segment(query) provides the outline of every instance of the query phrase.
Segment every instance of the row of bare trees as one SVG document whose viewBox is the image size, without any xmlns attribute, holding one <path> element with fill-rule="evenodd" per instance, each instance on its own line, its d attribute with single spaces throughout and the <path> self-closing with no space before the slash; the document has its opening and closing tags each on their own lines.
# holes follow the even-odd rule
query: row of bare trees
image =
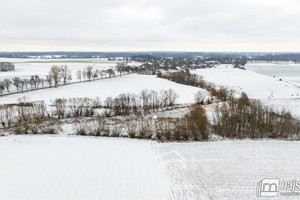
<svg viewBox="0 0 300 200">
<path fill-rule="evenodd" d="M 52 66 L 47 76 L 46 75 L 46 79 L 50 87 L 52 87 L 53 84 L 55 86 L 53 87 L 58 87 L 58 86 L 62 81 L 62 84 L 66 85 L 68 81 L 71 81 L 72 79 L 72 72 L 70 68 L 66 65 L 59 66 L 55 65 L 53 66 Z"/>
<path fill-rule="evenodd" d="M 9 62 L 0 62 L 0 71 L 14 71 L 15 69 L 15 65 L 13 63 Z"/>
<path fill-rule="evenodd" d="M 45 77 L 41 77 L 37 75 L 34 75 L 29 78 L 22 79 L 19 77 L 15 77 L 11 79 L 5 79 L 2 81 L 0 81 L 0 96 L 5 92 L 9 93 L 12 86 L 14 86 L 18 92 L 22 92 L 35 89 L 47 87 L 57 87 L 60 85 L 66 85 L 72 81 L 72 72 L 70 68 L 66 65 L 59 66 L 55 65 L 51 67 L 49 73 Z M 76 74 L 78 82 L 86 81 L 90 81 L 104 78 L 108 77 L 109 78 L 116 76 L 116 71 L 111 68 L 106 70 L 94 69 L 94 66 L 87 66 L 85 69 L 76 71 Z M 117 63 L 117 70 L 120 74 L 125 73 L 135 72 L 137 68 L 127 67 L 122 63 Z"/>
<path fill-rule="evenodd" d="M 104 108 L 112 109 L 115 115 L 128 115 L 132 114 L 137 115 L 143 115 L 147 114 L 151 111 L 158 111 L 171 108 L 175 105 L 179 95 L 171 89 L 166 90 L 160 90 L 159 93 L 153 90 L 143 90 L 137 95 L 128 93 L 126 94 L 121 94 L 115 98 L 108 97 L 104 102 Z"/>
<path fill-rule="evenodd" d="M 14 124 L 20 119 L 20 115 L 24 115 L 30 117 L 29 121 L 33 121 L 51 119 L 55 118 L 58 119 L 96 116 L 101 114 L 98 109 L 110 110 L 110 115 L 104 114 L 105 116 L 128 115 L 138 115 L 147 114 L 151 111 L 158 111 L 167 108 L 171 108 L 175 105 L 178 95 L 171 89 L 168 90 L 161 90 L 159 94 L 155 91 L 142 90 L 139 95 L 131 94 L 122 94 L 115 98 L 108 97 L 103 104 L 101 102 L 99 98 L 92 99 L 88 98 L 59 98 L 52 101 L 50 106 L 47 106 L 44 101 L 36 101 L 32 102 L 28 99 L 24 97 L 18 100 L 18 104 L 8 105 L 2 105 L 0 108 L 0 121 L 3 128 L 10 128 L 12 124 Z"/>
<path fill-rule="evenodd" d="M 108 76 L 110 78 L 115 76 L 115 71 L 112 69 L 103 70 L 95 69 L 91 66 L 87 66 L 84 70 L 79 70 L 76 72 L 77 80 L 80 82 L 85 81 L 89 81 L 98 79 L 105 78 Z"/>
<path fill-rule="evenodd" d="M 52 101 L 51 107 L 54 108 L 51 114 L 52 117 L 57 117 L 58 119 L 76 117 L 88 117 L 92 116 L 99 115 L 96 109 L 102 108 L 106 111 L 101 115 L 108 117 L 116 116 L 120 116 L 137 115 L 137 116 L 149 114 L 152 111 L 160 111 L 168 109 L 172 109 L 175 105 L 178 97 L 178 94 L 174 92 L 174 90 L 170 89 L 168 90 L 161 90 L 160 92 L 144 90 L 139 93 L 138 95 L 129 93 L 125 94 L 121 94 L 115 98 L 109 97 L 102 103 L 99 98 L 92 99 L 86 98 L 80 98 L 58 99 Z"/>
<path fill-rule="evenodd" d="M 37 75 L 33 75 L 35 76 L 32 76 L 28 79 L 22 79 L 18 77 L 15 77 L 11 79 L 5 79 L 2 81 L 0 81 L 0 94 L 3 94 L 4 91 L 10 92 L 11 86 L 15 86 L 16 90 L 19 91 L 29 90 L 36 89 L 40 87 L 44 87 L 44 85 L 46 81 L 46 79 L 42 78 Z"/>
</svg>

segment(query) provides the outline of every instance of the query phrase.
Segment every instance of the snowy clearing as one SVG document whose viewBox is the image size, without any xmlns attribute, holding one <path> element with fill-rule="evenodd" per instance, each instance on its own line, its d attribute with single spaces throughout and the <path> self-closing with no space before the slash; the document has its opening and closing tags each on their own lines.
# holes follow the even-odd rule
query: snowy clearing
<svg viewBox="0 0 300 200">
<path fill-rule="evenodd" d="M 9 103 L 16 103 L 18 98 L 25 96 L 29 97 L 32 101 L 43 100 L 48 102 L 57 98 L 66 98 L 75 97 L 82 98 L 86 97 L 91 98 L 99 97 L 103 102 L 108 96 L 115 97 L 122 93 L 132 93 L 136 94 L 140 93 L 143 89 L 154 90 L 158 92 L 163 89 L 165 90 L 172 89 L 179 94 L 178 103 L 194 103 L 194 94 L 198 91 L 208 92 L 194 87 L 175 83 L 164 79 L 156 78 L 156 76 L 146 75 L 139 75 L 135 74 L 115 78 L 82 83 L 71 85 L 61 86 L 57 88 L 52 88 L 29 92 L 21 94 L 17 94 L 6 96 L 0 98 L 0 104 Z"/>
<path fill-rule="evenodd" d="M 256 186 L 258 182 L 265 178 L 279 178 L 282 180 L 291 181 L 295 179 L 299 180 L 300 168 L 300 142 L 274 141 L 227 141 L 183 143 L 166 143 L 156 145 L 170 186 L 172 189 L 172 195 L 175 200 L 209 200 L 228 199 L 235 200 L 262 199 L 256 197 Z M 283 196 L 275 199 L 295 199 L 296 196 L 289 197 Z"/>
<path fill-rule="evenodd" d="M 141 141 L 117 138 L 62 137 L 36 136 L 10 136 L 10 137 L 0 137 L 0 199 L 13 200 L 91 200 L 112 200 L 116 199 L 121 200 L 169 200 L 169 192 L 156 155 L 156 151 L 153 149 L 151 141 Z"/>
</svg>

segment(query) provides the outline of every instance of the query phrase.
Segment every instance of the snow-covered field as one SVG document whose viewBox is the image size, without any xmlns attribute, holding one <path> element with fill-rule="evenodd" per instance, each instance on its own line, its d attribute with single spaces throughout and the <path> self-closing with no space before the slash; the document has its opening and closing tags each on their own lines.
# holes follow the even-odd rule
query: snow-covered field
<svg viewBox="0 0 300 200">
<path fill-rule="evenodd" d="M 275 77 L 275 78 L 257 73 L 251 70 L 245 70 L 235 69 L 230 65 L 220 65 L 215 68 L 207 69 L 202 69 L 194 70 L 191 72 L 203 76 L 206 81 L 213 83 L 219 86 L 224 86 L 234 90 L 237 97 L 239 97 L 242 92 L 246 92 L 249 97 L 255 99 L 261 99 L 265 103 L 272 106 L 276 110 L 280 110 L 285 109 L 291 112 L 296 116 L 300 118 L 300 91 L 299 86 L 292 82 L 286 81 L 288 80 L 279 81 L 279 77 Z"/>
<path fill-rule="evenodd" d="M 169 200 L 169 192 L 162 169 L 160 165 L 151 141 L 140 141 L 127 139 L 75 137 L 26 136 L 0 137 L 0 199 L 7 200 L 120 200 Z"/>
<path fill-rule="evenodd" d="M 265 178 L 276 178 L 287 181 L 299 180 L 300 168 L 300 142 L 274 141 L 255 141 L 245 140 L 243 141 L 228 141 L 206 142 L 200 143 L 196 142 L 192 143 L 166 143 L 157 145 L 160 158 L 170 186 L 174 200 L 211 200 L 224 199 L 237 200 L 262 199 L 256 197 L 256 186 L 258 182 Z M 281 196 L 273 199 L 296 199 L 297 196 Z"/>
<path fill-rule="evenodd" d="M 101 59 L 18 59 L 4 58 L 0 58 L 0 62 L 11 62 L 15 64 L 15 71 L 5 72 L 0 72 L 0 81 L 6 78 L 10 79 L 14 77 L 27 78 L 33 75 L 37 75 L 41 77 L 45 77 L 48 73 L 52 65 L 56 65 L 60 66 L 63 65 L 67 65 L 72 71 L 72 76 L 75 81 L 76 79 L 76 71 L 85 69 L 88 66 L 92 66 L 96 69 L 103 70 L 110 68 L 115 67 L 117 62 L 115 61 L 105 61 Z M 139 63 L 132 62 L 128 65 L 134 65 L 138 66 Z"/>
<path fill-rule="evenodd" d="M 300 171 L 299 167 L 300 153 L 299 142 L 275 141 L 228 141 L 177 143 L 158 143 L 154 141 L 148 141 L 131 139 L 94 137 L 64 136 L 16 136 L 0 137 L 0 199 L 11 200 L 55 200 L 59 199 L 70 200 L 113 200 L 117 199 L 128 200 L 138 200 L 142 199 L 156 200 L 233 199 L 256 199 L 256 185 L 262 178 L 279 178 L 287 181 L 299 178 Z M 290 199 L 286 197 L 282 199 Z"/>
<path fill-rule="evenodd" d="M 158 92 L 163 89 L 165 90 L 172 89 L 179 94 L 178 103 L 194 103 L 194 94 L 200 90 L 204 92 L 206 91 L 193 87 L 175 83 L 164 79 L 156 78 L 155 76 L 147 75 L 140 75 L 134 74 L 115 78 L 95 81 L 91 82 L 82 83 L 71 85 L 61 86 L 57 88 L 52 88 L 35 91 L 32 92 L 22 93 L 6 96 L 0 98 L 0 104 L 7 103 L 12 103 L 16 102 L 18 98 L 25 96 L 29 97 L 32 100 L 43 100 L 48 102 L 57 98 L 80 97 L 85 97 L 92 98 L 99 97 L 103 102 L 108 96 L 115 97 L 122 93 L 132 93 L 139 94 L 143 89 L 154 90 Z"/>
</svg>

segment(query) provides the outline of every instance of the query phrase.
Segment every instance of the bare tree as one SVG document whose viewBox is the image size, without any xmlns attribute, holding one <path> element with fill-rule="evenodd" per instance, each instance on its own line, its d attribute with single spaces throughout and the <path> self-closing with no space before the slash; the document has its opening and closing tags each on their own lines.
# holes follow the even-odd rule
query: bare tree
<svg viewBox="0 0 300 200">
<path fill-rule="evenodd" d="M 201 91 L 197 91 L 199 92 L 195 93 L 194 98 L 196 104 L 203 104 L 204 102 L 204 96 L 202 92 Z"/>
<path fill-rule="evenodd" d="M 2 96 L 4 89 L 5 91 L 5 86 L 4 81 L 0 81 L 0 93 Z"/>
<path fill-rule="evenodd" d="M 27 79 L 23 79 L 24 83 L 25 86 L 28 91 L 28 86 L 29 80 Z"/>
<path fill-rule="evenodd" d="M 109 78 L 111 78 L 113 74 L 114 73 L 112 69 L 108 69 L 107 72 L 109 74 Z"/>
<path fill-rule="evenodd" d="M 45 78 L 41 78 L 40 80 L 40 84 L 41 82 L 43 89 L 44 87 Z"/>
<path fill-rule="evenodd" d="M 20 80 L 20 82 L 19 86 L 21 90 L 22 94 L 23 93 L 25 85 L 25 84 L 24 80 Z"/>
<path fill-rule="evenodd" d="M 41 81 L 40 77 L 38 75 L 34 75 L 33 77 L 32 75 L 30 80 L 31 84 L 35 87 L 33 88 L 38 88 L 39 85 Z"/>
<path fill-rule="evenodd" d="M 8 93 L 9 91 L 10 86 L 12 83 L 10 79 L 6 79 L 3 81 L 7 91 Z"/>
<path fill-rule="evenodd" d="M 94 80 L 98 78 L 98 72 L 96 71 L 94 71 L 92 75 L 93 79 Z"/>
<path fill-rule="evenodd" d="M 19 91 L 19 87 L 21 82 L 21 79 L 18 77 L 16 77 L 12 79 L 13 84 L 16 88 L 18 92 Z"/>
<path fill-rule="evenodd" d="M 67 100 L 65 99 L 55 99 L 53 102 L 54 107 L 55 105 L 56 111 L 56 112 L 58 119 L 60 119 L 64 118 L 66 110 L 66 106 Z"/>
<path fill-rule="evenodd" d="M 87 79 L 86 74 L 86 70 L 83 70 L 82 73 L 82 77 L 85 81 Z"/>
<path fill-rule="evenodd" d="M 63 65 L 62 67 L 61 65 L 61 77 L 62 75 L 64 85 L 66 84 L 68 80 L 72 80 L 72 72 L 68 67 L 67 65 Z"/>
<path fill-rule="evenodd" d="M 35 81 L 33 76 L 32 76 L 29 81 L 30 87 L 31 85 L 31 90 L 32 90 L 35 84 Z"/>
<path fill-rule="evenodd" d="M 79 70 L 76 72 L 77 78 L 81 83 L 82 79 L 82 70 Z"/>
<path fill-rule="evenodd" d="M 93 72 L 93 67 L 92 66 L 88 66 L 86 69 L 86 76 L 89 82 L 91 80 Z"/>
<path fill-rule="evenodd" d="M 167 91 L 168 97 L 169 106 L 174 106 L 174 105 L 176 102 L 179 96 L 173 89 L 170 89 Z"/>
<path fill-rule="evenodd" d="M 123 62 L 119 63 L 117 63 L 117 71 L 119 72 L 120 76 L 121 77 L 123 70 L 124 72 L 125 67 L 125 63 Z"/>
<path fill-rule="evenodd" d="M 61 74 L 62 68 L 58 66 L 52 66 L 49 73 L 49 77 L 51 77 L 54 83 L 54 86 L 57 87 L 62 77 Z"/>
<path fill-rule="evenodd" d="M 47 75 L 46 78 L 46 83 L 47 81 L 51 89 L 52 85 L 52 79 L 51 75 Z M 26 85 L 26 87 L 27 87 L 27 86 Z"/>
</svg>

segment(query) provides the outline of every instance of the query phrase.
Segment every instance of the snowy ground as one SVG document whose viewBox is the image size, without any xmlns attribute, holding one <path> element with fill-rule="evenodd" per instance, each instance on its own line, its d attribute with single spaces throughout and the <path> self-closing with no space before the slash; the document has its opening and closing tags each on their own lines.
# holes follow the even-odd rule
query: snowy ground
<svg viewBox="0 0 300 200">
<path fill-rule="evenodd" d="M 154 149 L 151 141 L 141 141 L 117 138 L 62 137 L 38 136 L 11 136 L 0 138 L 0 199 L 7 200 L 120 200 L 169 200 L 169 191 Z"/>
<path fill-rule="evenodd" d="M 295 115 L 295 116 L 300 118 L 300 91 L 299 86 L 292 82 L 286 80 L 280 81 L 278 77 L 273 78 L 269 76 L 263 75 L 250 70 L 245 70 L 235 69 L 230 65 L 221 65 L 217 67 L 209 69 L 202 69 L 194 70 L 191 72 L 203 76 L 206 81 L 216 84 L 218 86 L 225 86 L 229 88 L 234 90 L 237 97 L 239 97 L 242 92 L 246 92 L 249 97 L 255 99 L 259 99 L 268 105 L 270 105 L 276 110 L 280 110 L 285 109 L 289 111 Z"/>
<path fill-rule="evenodd" d="M 57 88 L 52 88 L 29 92 L 21 94 L 17 94 L 6 96 L 0 98 L 0 104 L 8 103 L 12 103 L 16 102 L 18 98 L 25 96 L 29 97 L 32 100 L 44 100 L 48 102 L 57 98 L 81 97 L 85 97 L 92 98 L 99 97 L 103 102 L 108 96 L 115 97 L 122 93 L 132 93 L 139 94 L 143 89 L 154 90 L 158 92 L 163 89 L 165 90 L 172 89 L 179 95 L 178 103 L 194 103 L 194 94 L 200 90 L 206 93 L 206 91 L 190 86 L 175 83 L 164 79 L 156 78 L 155 76 L 145 75 L 139 75 L 135 74 L 115 78 L 83 83 L 75 84 L 73 85 L 61 86 Z"/>
<path fill-rule="evenodd" d="M 210 200 L 227 199 L 234 200 L 265 199 L 256 197 L 256 186 L 258 182 L 265 178 L 278 178 L 287 181 L 299 180 L 300 168 L 300 142 L 274 141 L 246 141 L 229 141 L 182 143 L 166 143 L 157 145 L 158 152 L 172 192 L 173 200 Z M 297 196 L 287 197 L 283 196 L 271 199 L 296 199 Z"/>
<path fill-rule="evenodd" d="M 265 178 L 277 178 L 288 181 L 295 179 L 299 180 L 300 171 L 299 167 L 300 153 L 299 142 L 275 141 L 228 141 L 177 143 L 158 143 L 154 141 L 148 141 L 122 138 L 84 137 L 74 136 L 16 136 L 0 137 L 0 199 L 13 200 L 55 200 L 59 199 L 70 200 L 92 200 L 96 199 L 111 200 L 117 199 L 128 200 L 164 200 L 233 199 L 256 199 L 256 183 Z"/>
</svg>

